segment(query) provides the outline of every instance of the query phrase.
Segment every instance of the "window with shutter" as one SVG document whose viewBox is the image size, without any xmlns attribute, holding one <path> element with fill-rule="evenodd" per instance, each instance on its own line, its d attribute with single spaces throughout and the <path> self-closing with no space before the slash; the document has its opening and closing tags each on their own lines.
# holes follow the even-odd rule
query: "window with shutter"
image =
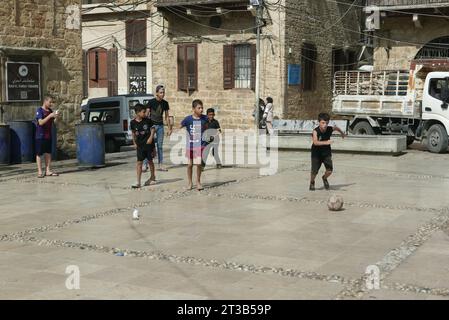
<svg viewBox="0 0 449 320">
<path fill-rule="evenodd" d="M 88 61 L 89 75 L 89 79 L 95 81 L 98 79 L 97 76 L 97 55 L 95 50 L 92 50 L 88 52 Z"/>
<path fill-rule="evenodd" d="M 251 45 L 235 45 L 234 48 L 234 63 L 235 63 L 234 67 L 235 77 L 234 88 L 238 88 L 249 89 L 251 88 L 252 81 L 252 62 L 251 49 Z"/>
<path fill-rule="evenodd" d="M 108 88 L 108 54 L 106 49 L 100 48 L 96 48 L 88 51 L 88 59 L 89 81 L 89 88 Z"/>
<path fill-rule="evenodd" d="M 223 48 L 223 82 L 224 88 L 225 90 L 234 88 L 234 46 L 232 45 L 224 45 Z"/>
<path fill-rule="evenodd" d="M 114 47 L 109 50 L 108 51 L 108 95 L 110 96 L 114 96 L 118 94 L 118 52 L 117 48 Z"/>
<path fill-rule="evenodd" d="M 194 91 L 198 89 L 198 63 L 197 44 L 184 44 L 182 45 L 178 45 L 177 63 L 178 71 L 178 90 L 185 91 Z"/>
<path fill-rule="evenodd" d="M 184 46 L 180 45 L 178 45 L 178 55 L 177 59 L 178 77 L 178 90 L 183 91 L 187 91 L 187 82 L 185 78 L 185 65 L 186 65 L 185 61 Z"/>
<path fill-rule="evenodd" d="M 146 55 L 147 43 L 146 39 L 147 35 L 147 20 L 127 20 L 126 23 L 126 56 L 131 57 L 145 57 Z"/>
<path fill-rule="evenodd" d="M 303 78 L 302 87 L 303 91 L 311 91 L 315 90 L 316 86 L 316 65 L 317 53 L 316 46 L 312 44 L 308 43 L 304 43 L 303 47 L 301 51 L 302 59 L 302 80 Z"/>
</svg>

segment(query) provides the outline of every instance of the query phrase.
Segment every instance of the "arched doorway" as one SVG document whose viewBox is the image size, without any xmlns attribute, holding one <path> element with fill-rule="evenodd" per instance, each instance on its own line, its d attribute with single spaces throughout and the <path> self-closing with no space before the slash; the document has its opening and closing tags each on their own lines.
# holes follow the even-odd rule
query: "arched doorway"
<svg viewBox="0 0 449 320">
<path fill-rule="evenodd" d="M 413 60 L 412 60 L 410 69 L 415 71 L 416 65 L 422 65 L 426 70 L 430 71 L 449 70 L 449 36 L 443 36 L 435 39 L 429 42 L 420 49 Z"/>
<path fill-rule="evenodd" d="M 449 59 L 449 36 L 446 36 L 435 39 L 431 41 L 421 48 L 415 57 L 415 60 L 444 59 Z"/>
</svg>

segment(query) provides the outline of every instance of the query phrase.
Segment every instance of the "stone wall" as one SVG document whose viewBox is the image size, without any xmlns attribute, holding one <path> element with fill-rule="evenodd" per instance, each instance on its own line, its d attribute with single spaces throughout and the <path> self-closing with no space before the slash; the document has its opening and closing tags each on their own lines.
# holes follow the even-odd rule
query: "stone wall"
<svg viewBox="0 0 449 320">
<path fill-rule="evenodd" d="M 71 5 L 80 6 L 81 0 L 56 0 L 52 1 L 42 0 L 3 0 L 0 9 L 0 47 L 1 70 L 0 85 L 1 89 L 0 102 L 5 112 L 4 117 L 5 122 L 22 119 L 30 120 L 34 119 L 35 111 L 42 102 L 26 103 L 6 102 L 4 76 L 4 63 L 8 60 L 36 61 L 41 62 L 41 81 L 42 95 L 49 94 L 54 95 L 56 103 L 55 107 L 62 112 L 58 127 L 58 149 L 60 158 L 75 156 L 75 123 L 79 120 L 80 106 L 82 99 L 82 62 L 81 29 L 68 29 L 66 24 L 68 16 L 66 12 L 67 7 Z"/>
<path fill-rule="evenodd" d="M 412 15 L 408 15 L 403 17 L 386 18 L 382 20 L 381 30 L 376 32 L 374 58 L 374 64 L 375 70 L 398 69 L 403 69 L 408 70 L 410 67 L 410 63 L 415 57 L 423 45 L 439 37 L 449 36 L 449 24 L 447 20 L 443 18 L 427 17 L 420 16 L 422 28 L 416 27 L 412 20 Z M 401 40 L 401 42 L 392 41 L 386 39 Z"/>
<path fill-rule="evenodd" d="M 303 92 L 299 86 L 287 86 L 287 109 L 285 113 L 285 118 L 296 119 L 315 119 L 320 111 L 330 112 L 332 95 L 332 47 L 339 48 L 346 48 L 350 50 L 358 51 L 359 47 L 358 41 L 360 37 L 359 31 L 361 12 L 358 6 L 350 7 L 351 1 L 337 3 L 329 1 L 303 0 L 286 0 L 286 34 L 285 49 L 287 53 L 285 59 L 287 64 L 301 64 L 301 49 L 304 42 L 314 44 L 317 49 L 316 77 L 316 90 Z M 292 54 L 288 53 L 290 48 Z"/>
<path fill-rule="evenodd" d="M 191 114 L 191 104 L 194 99 L 202 99 L 206 107 L 217 107 L 217 118 L 224 128 L 243 129 L 254 128 L 254 122 L 253 113 L 255 101 L 255 92 L 249 89 L 237 89 L 223 90 L 223 45 L 228 44 L 249 43 L 256 44 L 256 35 L 251 27 L 255 25 L 255 18 L 249 13 L 234 13 L 226 15 L 220 28 L 227 30 L 219 31 L 201 26 L 209 22 L 205 19 L 200 18 L 194 22 L 189 22 L 175 15 L 164 13 L 164 19 L 161 15 L 157 15 L 153 18 L 152 31 L 152 40 L 157 43 L 152 46 L 153 88 L 157 85 L 163 83 L 166 87 L 166 99 L 170 102 L 171 112 L 175 117 L 175 123 L 179 123 L 184 116 Z M 267 26 L 263 28 L 261 64 L 261 99 L 271 95 L 274 99 L 275 115 L 282 116 L 284 103 L 285 73 L 285 66 L 282 61 L 284 47 L 280 44 L 284 42 L 284 12 L 273 12 L 269 18 Z M 197 42 L 198 48 L 198 90 L 190 93 L 178 91 L 177 76 L 177 44 Z M 248 29 L 243 32 L 234 32 L 235 29 Z"/>
</svg>

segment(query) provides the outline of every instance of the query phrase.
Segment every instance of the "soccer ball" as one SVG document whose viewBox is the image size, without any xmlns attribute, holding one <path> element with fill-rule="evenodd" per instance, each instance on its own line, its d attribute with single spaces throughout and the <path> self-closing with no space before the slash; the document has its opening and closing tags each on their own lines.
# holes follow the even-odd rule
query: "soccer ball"
<svg viewBox="0 0 449 320">
<path fill-rule="evenodd" d="M 328 200 L 327 205 L 330 211 L 338 211 L 342 210 L 344 202 L 342 197 L 338 195 L 332 195 Z"/>
</svg>

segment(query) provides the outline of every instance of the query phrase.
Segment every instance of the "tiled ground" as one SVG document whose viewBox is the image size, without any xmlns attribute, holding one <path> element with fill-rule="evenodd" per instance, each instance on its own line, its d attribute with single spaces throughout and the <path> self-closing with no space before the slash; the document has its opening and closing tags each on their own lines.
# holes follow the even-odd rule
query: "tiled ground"
<svg viewBox="0 0 449 320">
<path fill-rule="evenodd" d="M 0 298 L 9 299 L 444 299 L 449 298 L 449 209 L 449 198 L 444 195 L 449 188 L 449 176 L 445 172 L 449 155 L 437 155 L 417 150 L 411 150 L 403 156 L 334 154 L 335 171 L 330 192 L 319 189 L 313 193 L 308 191 L 309 154 L 305 152 L 283 152 L 279 154 L 279 172 L 271 176 L 259 176 L 258 167 L 231 166 L 218 170 L 211 166 L 204 173 L 204 192 L 186 191 L 185 166 L 174 166 L 167 172 L 158 172 L 159 184 L 137 191 L 130 188 L 134 181 L 134 153 L 124 153 L 108 156 L 108 167 L 96 170 L 79 170 L 71 160 L 55 164 L 61 177 L 36 180 L 32 165 L 1 167 L 0 175 Z M 81 276 L 81 290 L 67 290 L 66 285 L 66 266 L 78 265 Z M 366 287 L 365 270 L 370 265 L 378 265 L 381 280 L 379 290 L 370 290 Z M 345 211 L 329 212 L 325 203 L 332 193 L 341 194 L 345 200 Z M 140 221 L 132 221 L 132 208 L 138 208 L 141 216 Z"/>
</svg>

